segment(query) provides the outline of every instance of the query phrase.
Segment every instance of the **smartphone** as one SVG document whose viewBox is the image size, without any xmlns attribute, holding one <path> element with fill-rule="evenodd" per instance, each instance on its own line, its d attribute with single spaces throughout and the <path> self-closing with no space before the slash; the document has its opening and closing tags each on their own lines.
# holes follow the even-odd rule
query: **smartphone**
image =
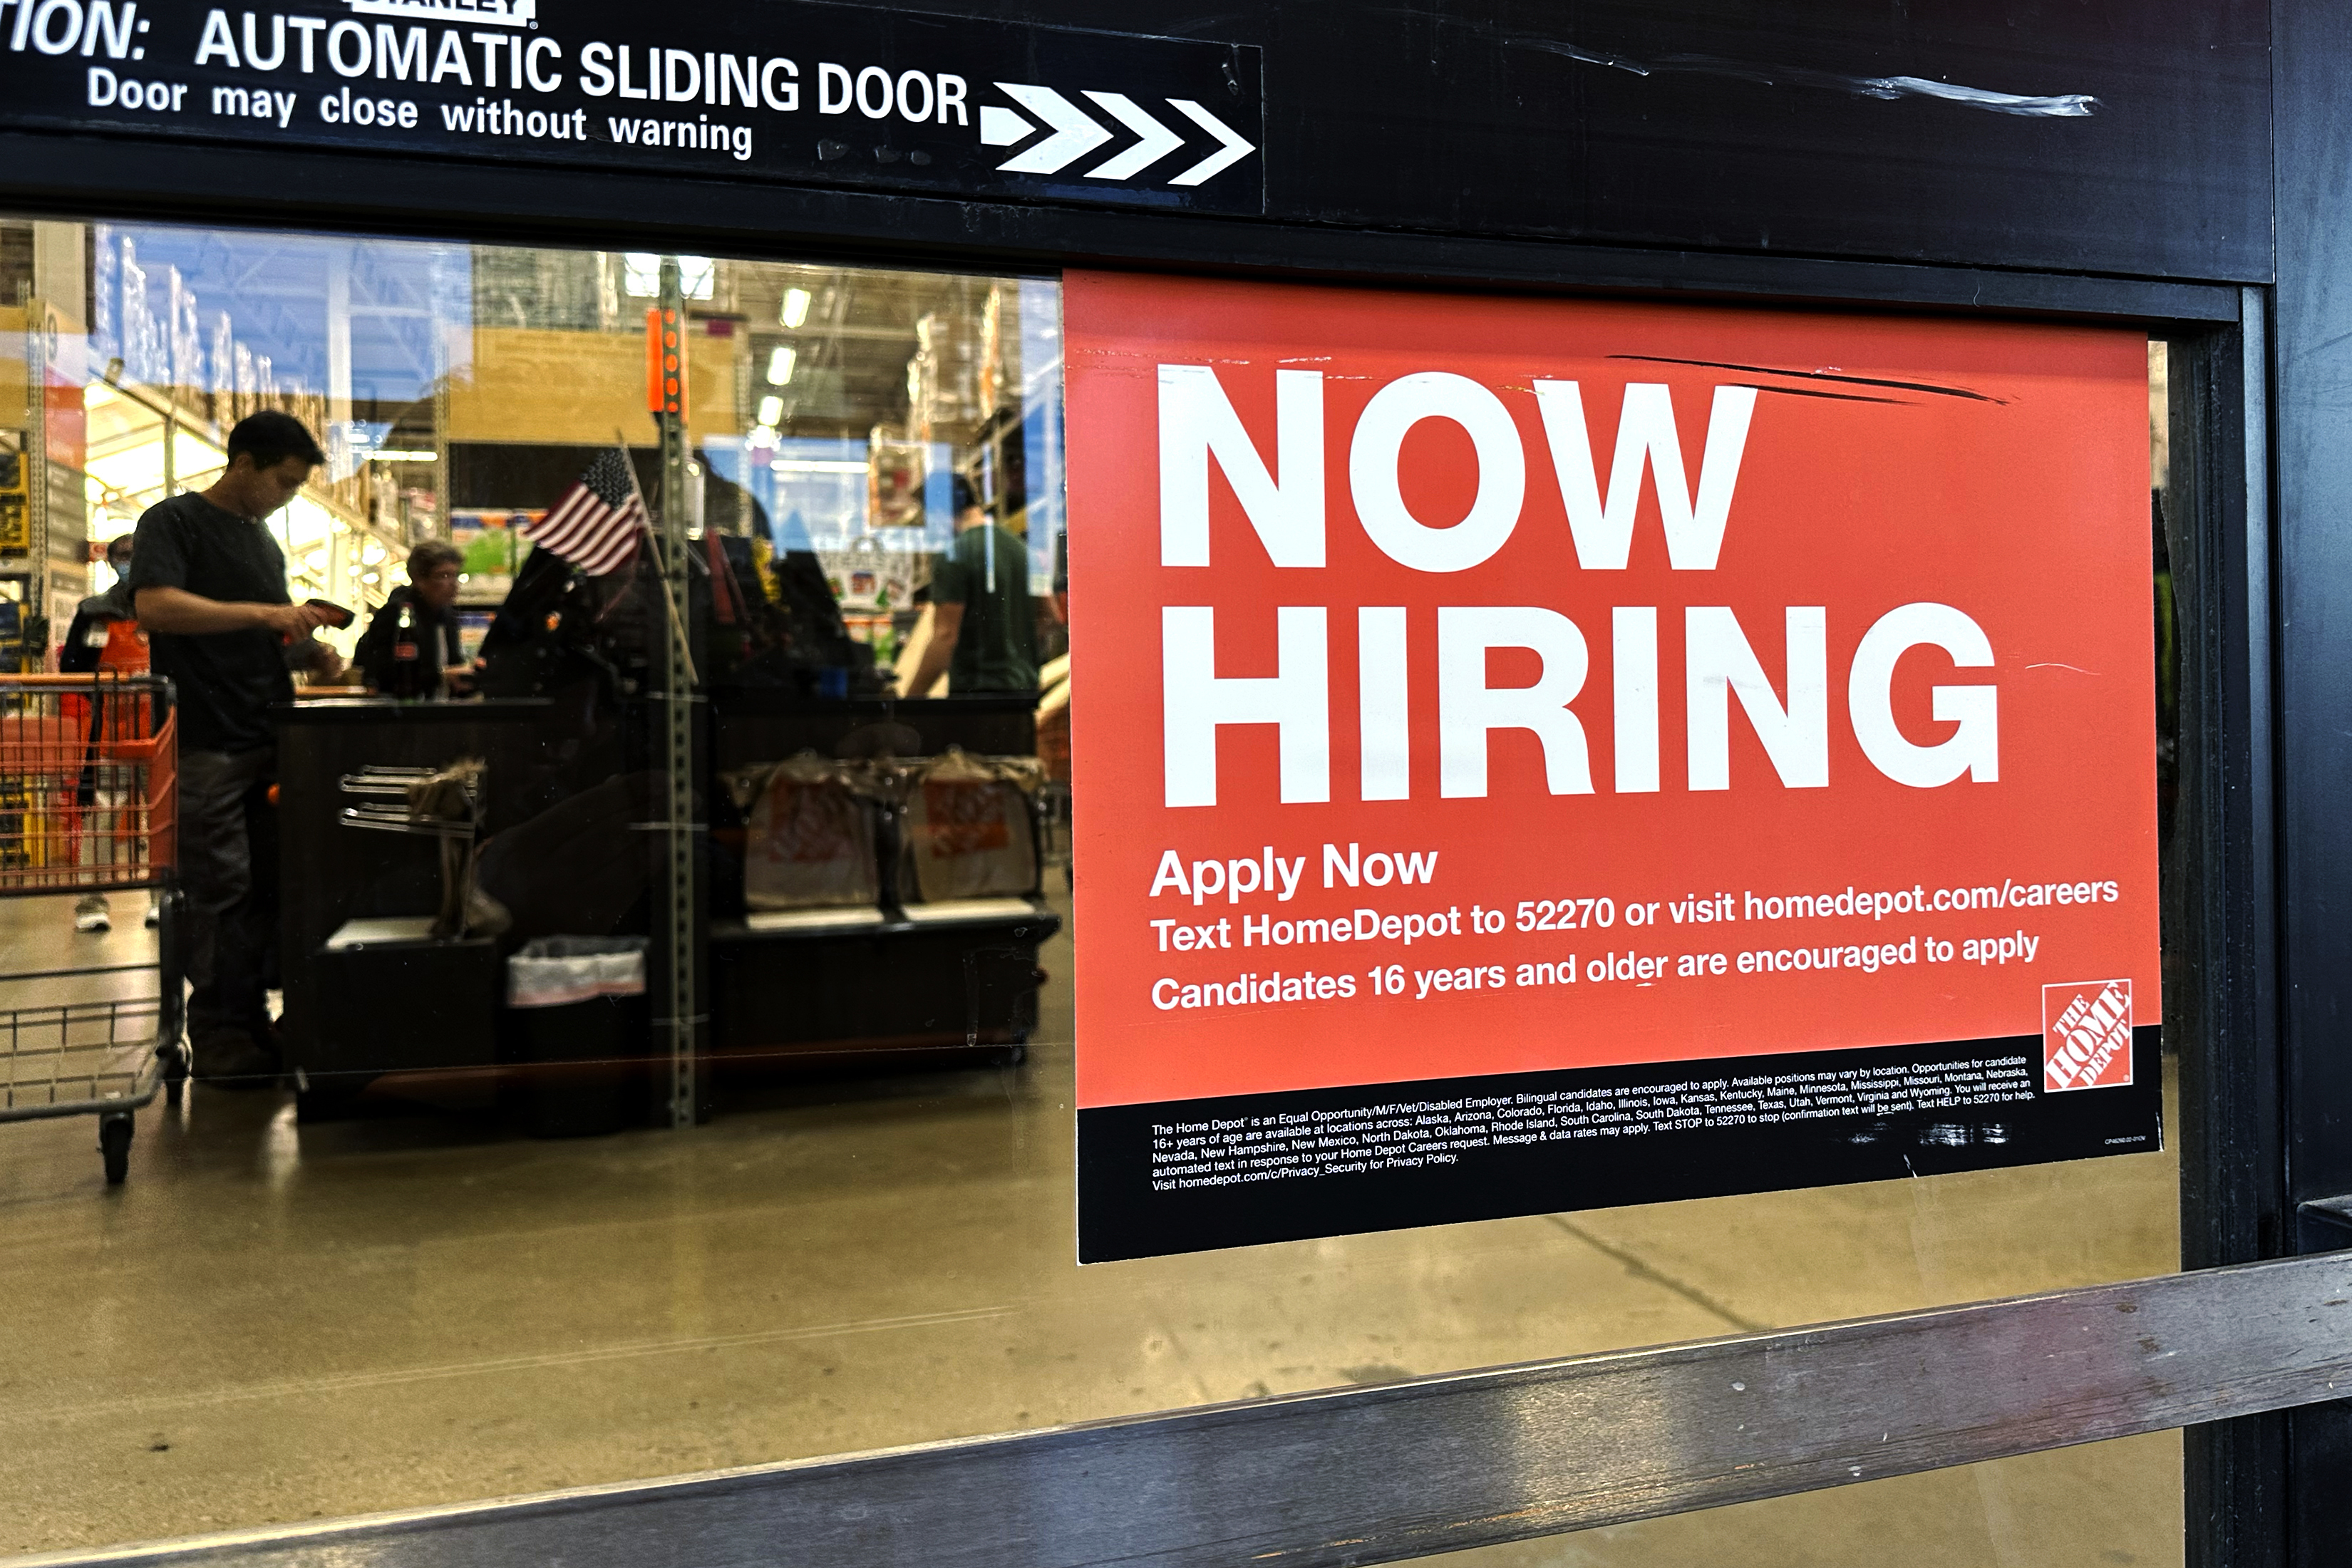
<svg viewBox="0 0 2352 1568">
<path fill-rule="evenodd" d="M 307 606 L 326 613 L 328 625 L 338 630 L 347 628 L 353 624 L 356 617 L 352 610 L 323 599 L 312 598 L 306 601 Z"/>
</svg>

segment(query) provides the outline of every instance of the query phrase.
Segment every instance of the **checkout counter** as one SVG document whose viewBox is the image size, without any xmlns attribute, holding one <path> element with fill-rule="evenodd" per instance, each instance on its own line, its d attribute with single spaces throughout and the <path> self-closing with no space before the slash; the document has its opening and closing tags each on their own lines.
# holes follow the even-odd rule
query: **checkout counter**
<svg viewBox="0 0 2352 1568">
<path fill-rule="evenodd" d="M 367 1093 L 478 1107 L 530 1076 L 504 1005 L 505 959 L 532 936 L 642 936 L 647 930 L 661 836 L 642 829 L 661 816 L 643 702 L 622 702 L 597 713 L 560 699 L 517 698 L 425 703 L 337 699 L 300 701 L 279 710 L 282 1047 L 304 1121 L 344 1115 Z M 700 878 L 707 917 L 704 1049 L 709 1061 L 827 1060 L 880 1051 L 938 1062 L 1016 1059 L 1035 1025 L 1039 947 L 1060 925 L 1042 899 L 1034 809 L 1028 886 L 982 899 L 926 900 L 909 880 L 909 816 L 884 802 L 876 808 L 874 897 L 862 906 L 761 910 L 744 897 L 745 854 L 755 828 L 730 795 L 731 778 L 794 757 L 894 760 L 897 767 L 958 750 L 975 757 L 1029 758 L 1037 748 L 1029 697 L 832 700 L 748 688 L 714 694 L 708 705 L 702 819 L 709 824 Z M 383 804 L 405 772 L 446 769 L 468 758 L 482 763 L 470 840 L 479 884 L 510 921 L 498 935 L 431 935 L 444 893 L 446 830 L 403 831 Z M 642 1036 L 627 1049 L 650 1056 Z"/>
<path fill-rule="evenodd" d="M 421 704 L 332 699 L 295 703 L 278 714 L 279 759 L 281 1043 L 304 1120 L 335 1114 L 383 1074 L 424 1075 L 460 1100 L 486 1100 L 494 1089 L 504 942 L 493 937 L 436 939 L 428 934 L 444 893 L 438 837 L 347 826 L 344 813 L 368 798 L 347 785 L 382 769 L 434 770 L 467 757 L 483 759 L 489 781 L 518 783 L 547 766 L 554 704 L 542 699 Z M 484 792 L 484 833 L 517 825 L 525 804 L 518 793 L 493 786 Z"/>
<path fill-rule="evenodd" d="M 715 833 L 714 903 L 709 946 L 713 1048 L 722 1056 L 944 1049 L 982 1050 L 1003 1061 L 1018 1061 L 1036 1024 L 1037 948 L 1061 923 L 1041 900 L 1041 826 L 1033 802 L 1026 820 L 1030 877 L 1025 887 L 991 896 L 925 900 L 909 868 L 910 812 L 885 809 L 877 823 L 877 894 L 873 905 L 765 911 L 747 907 L 740 858 L 746 828 L 739 820 Z M 712 754 L 720 777 L 771 761 L 805 755 L 938 757 L 957 750 L 973 756 L 1031 757 L 1037 752 L 1034 698 L 1026 695 L 913 700 L 814 700 L 752 689 L 714 701 Z"/>
</svg>

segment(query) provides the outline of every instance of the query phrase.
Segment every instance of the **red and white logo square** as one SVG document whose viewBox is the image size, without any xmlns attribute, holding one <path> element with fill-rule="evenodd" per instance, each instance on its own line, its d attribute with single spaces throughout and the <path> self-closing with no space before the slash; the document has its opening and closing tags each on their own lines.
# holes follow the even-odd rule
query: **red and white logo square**
<svg viewBox="0 0 2352 1568">
<path fill-rule="evenodd" d="M 2133 1080 L 2131 981 L 2120 979 L 2042 986 L 2045 1092 L 2055 1092 L 2130 1085 Z"/>
</svg>

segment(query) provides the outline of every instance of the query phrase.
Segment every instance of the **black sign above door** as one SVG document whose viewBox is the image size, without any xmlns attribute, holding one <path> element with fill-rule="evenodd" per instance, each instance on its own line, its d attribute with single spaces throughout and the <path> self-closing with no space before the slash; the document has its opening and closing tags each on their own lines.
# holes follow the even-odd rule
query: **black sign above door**
<svg viewBox="0 0 2352 1568">
<path fill-rule="evenodd" d="M 0 0 L 0 125 L 268 144 L 290 143 L 905 190 L 967 196 L 1116 203 L 1243 216 L 1264 211 L 1261 65 L 1256 47 L 805 2 L 646 10 L 614 0 L 326 0 L 282 9 L 237 9 L 173 0 Z"/>
</svg>

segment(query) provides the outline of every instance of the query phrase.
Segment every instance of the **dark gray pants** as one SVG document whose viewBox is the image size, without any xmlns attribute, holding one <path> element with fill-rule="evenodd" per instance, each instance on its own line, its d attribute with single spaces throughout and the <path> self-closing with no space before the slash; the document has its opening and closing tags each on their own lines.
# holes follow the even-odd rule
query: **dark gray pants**
<svg viewBox="0 0 2352 1568">
<path fill-rule="evenodd" d="M 274 982 L 278 870 L 275 812 L 267 796 L 276 775 L 274 747 L 237 752 L 184 751 L 179 759 L 179 856 L 188 908 L 189 1029 L 193 1039 L 226 1027 L 241 1030 L 266 1043 L 268 1020 L 265 993 Z"/>
</svg>

